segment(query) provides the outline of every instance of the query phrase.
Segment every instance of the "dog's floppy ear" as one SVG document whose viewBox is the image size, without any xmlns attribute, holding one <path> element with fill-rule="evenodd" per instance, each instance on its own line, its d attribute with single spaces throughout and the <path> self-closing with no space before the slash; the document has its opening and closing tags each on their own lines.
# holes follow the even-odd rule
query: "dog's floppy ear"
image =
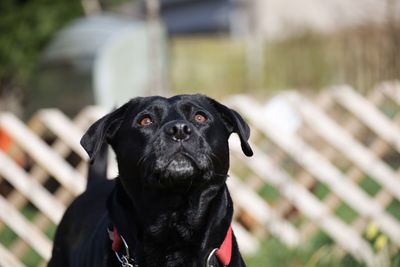
<svg viewBox="0 0 400 267">
<path fill-rule="evenodd" d="M 101 149 L 101 147 L 113 137 L 120 127 L 123 121 L 124 116 L 127 109 L 133 100 L 131 100 L 122 106 L 108 114 L 104 116 L 91 125 L 87 131 L 81 139 L 80 143 L 85 150 L 88 154 L 90 158 L 90 162 L 92 163 Z"/>
<path fill-rule="evenodd" d="M 250 129 L 248 125 L 239 113 L 234 110 L 229 108 L 213 99 L 209 98 L 209 100 L 221 115 L 230 133 L 234 132 L 238 134 L 241 143 L 241 147 L 244 154 L 249 157 L 253 155 L 253 152 L 248 142 L 250 135 Z"/>
</svg>

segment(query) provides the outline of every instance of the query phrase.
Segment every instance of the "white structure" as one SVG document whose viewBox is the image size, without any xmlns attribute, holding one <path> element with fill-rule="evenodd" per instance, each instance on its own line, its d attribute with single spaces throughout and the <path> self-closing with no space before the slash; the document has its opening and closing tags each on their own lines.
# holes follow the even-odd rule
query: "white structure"
<svg viewBox="0 0 400 267">
<path fill-rule="evenodd" d="M 78 19 L 66 28 L 62 30 L 50 44 L 44 53 L 44 62 L 66 62 L 77 70 L 84 72 L 90 72 L 93 86 L 95 103 L 110 109 L 135 96 L 151 94 L 165 94 L 166 82 L 165 74 L 166 66 L 166 38 L 165 33 L 161 26 L 151 25 L 145 22 L 104 14 Z M 157 36 L 157 42 L 153 42 L 154 36 Z"/>
</svg>

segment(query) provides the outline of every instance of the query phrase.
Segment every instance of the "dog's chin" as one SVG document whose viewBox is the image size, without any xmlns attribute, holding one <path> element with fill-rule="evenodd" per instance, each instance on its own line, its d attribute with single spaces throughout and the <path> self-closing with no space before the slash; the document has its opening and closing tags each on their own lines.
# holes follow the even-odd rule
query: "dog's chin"
<svg viewBox="0 0 400 267">
<path fill-rule="evenodd" d="M 165 178 L 176 179 L 182 179 L 193 176 L 195 172 L 195 167 L 192 161 L 189 159 L 183 156 L 179 156 L 175 158 L 171 160 L 171 161 L 167 166 L 163 174 L 167 177 Z"/>
<path fill-rule="evenodd" d="M 199 173 L 201 172 L 192 158 L 186 155 L 182 154 L 176 154 L 170 158 L 157 161 L 161 165 L 156 166 L 156 174 L 159 184 L 167 187 L 191 184 L 195 181 L 193 180 L 200 178 L 201 174 Z"/>
</svg>

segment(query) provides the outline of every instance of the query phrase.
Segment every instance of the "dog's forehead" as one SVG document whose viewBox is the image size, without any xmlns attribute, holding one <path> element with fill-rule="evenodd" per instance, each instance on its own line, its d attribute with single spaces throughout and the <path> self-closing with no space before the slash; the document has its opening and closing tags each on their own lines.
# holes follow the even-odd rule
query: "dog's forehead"
<svg viewBox="0 0 400 267">
<path fill-rule="evenodd" d="M 205 96 L 199 95 L 178 95 L 168 98 L 162 97 L 156 96 L 158 97 L 146 97 L 141 100 L 140 110 L 151 109 L 161 109 L 167 111 L 181 109 L 185 107 L 197 107 L 201 108 L 212 109 L 212 107 L 210 103 Z"/>
</svg>

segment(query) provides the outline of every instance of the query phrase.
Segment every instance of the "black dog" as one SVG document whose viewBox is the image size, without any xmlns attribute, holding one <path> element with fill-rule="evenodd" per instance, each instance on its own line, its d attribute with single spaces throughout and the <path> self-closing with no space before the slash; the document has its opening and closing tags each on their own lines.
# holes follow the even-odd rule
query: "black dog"
<svg viewBox="0 0 400 267">
<path fill-rule="evenodd" d="M 182 95 L 169 98 L 157 97 L 135 98 L 93 124 L 82 138 L 81 143 L 89 155 L 93 164 L 100 166 L 101 172 L 89 173 L 88 189 L 73 202 L 66 212 L 57 230 L 50 267 L 72 266 L 76 267 L 91 266 L 138 266 L 143 267 L 182 266 L 186 267 L 199 266 L 245 266 L 230 227 L 233 213 L 233 204 L 225 183 L 229 166 L 229 155 L 228 138 L 233 131 L 239 135 L 243 152 L 248 156 L 252 156 L 252 151 L 247 141 L 250 134 L 249 127 L 238 113 L 207 97 L 199 95 Z M 106 152 L 106 142 L 111 145 L 116 154 L 120 175 L 113 181 L 105 180 Z"/>
</svg>

